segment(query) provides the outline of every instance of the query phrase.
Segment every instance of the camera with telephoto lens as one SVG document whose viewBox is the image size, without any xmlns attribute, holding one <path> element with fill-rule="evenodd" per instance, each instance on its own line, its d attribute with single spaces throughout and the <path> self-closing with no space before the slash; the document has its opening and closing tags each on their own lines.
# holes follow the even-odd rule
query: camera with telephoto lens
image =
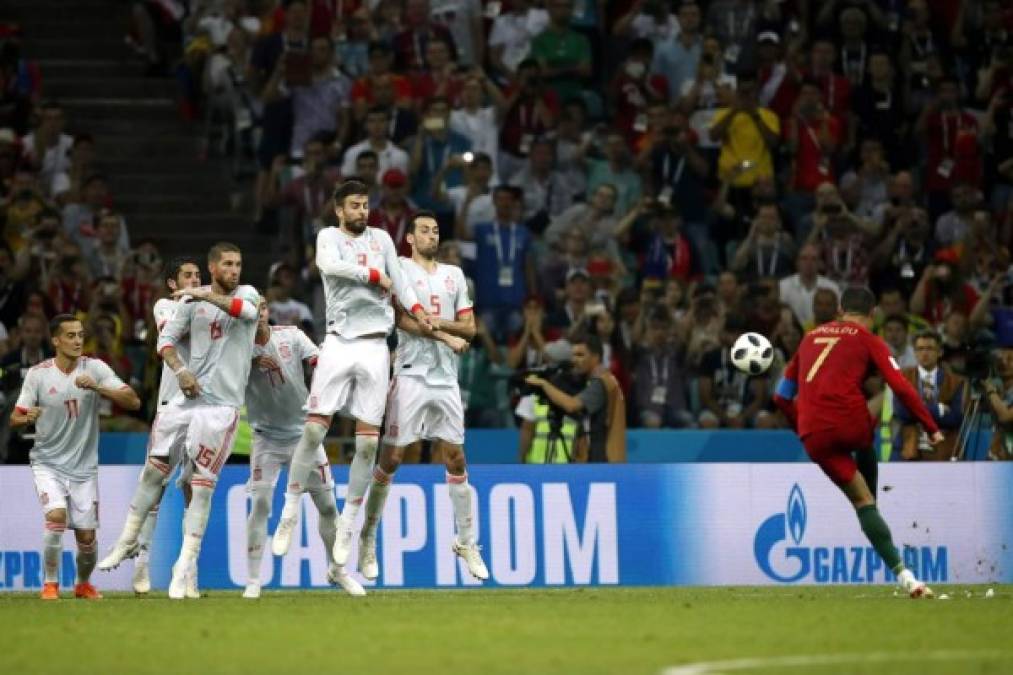
<svg viewBox="0 0 1013 675">
<path fill-rule="evenodd" d="M 541 387 L 529 385 L 526 380 L 529 376 L 535 375 L 540 377 L 565 393 L 572 396 L 578 394 L 583 388 L 586 383 L 585 379 L 573 372 L 570 363 L 563 363 L 554 365 L 535 367 L 519 371 L 510 377 L 509 384 L 511 396 L 523 397 L 530 395 L 536 395 L 540 402 L 548 406 L 550 419 L 554 418 L 560 421 L 566 413 L 548 398 Z"/>
<path fill-rule="evenodd" d="M 986 338 L 977 338 L 968 346 L 964 366 L 964 374 L 973 386 L 980 389 L 985 381 L 996 375 L 997 368 L 993 351 L 994 344 Z"/>
</svg>

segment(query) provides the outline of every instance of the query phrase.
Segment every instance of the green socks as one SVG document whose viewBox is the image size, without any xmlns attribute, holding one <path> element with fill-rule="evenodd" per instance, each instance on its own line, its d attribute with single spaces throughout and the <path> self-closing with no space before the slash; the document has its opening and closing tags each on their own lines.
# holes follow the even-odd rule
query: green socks
<svg viewBox="0 0 1013 675">
<path fill-rule="evenodd" d="M 875 504 L 860 507 L 856 511 L 862 530 L 876 551 L 884 561 L 887 567 L 896 573 L 900 569 L 904 567 L 899 553 L 893 542 L 889 528 L 881 516 Z"/>
</svg>

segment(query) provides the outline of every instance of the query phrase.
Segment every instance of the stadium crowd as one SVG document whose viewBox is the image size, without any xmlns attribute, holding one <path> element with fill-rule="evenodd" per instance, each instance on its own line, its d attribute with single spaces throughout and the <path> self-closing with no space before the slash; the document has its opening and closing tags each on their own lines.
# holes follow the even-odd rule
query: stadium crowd
<svg viewBox="0 0 1013 675">
<path fill-rule="evenodd" d="M 466 270 L 478 314 L 478 334 L 459 369 L 469 428 L 537 424 L 545 408 L 510 391 L 512 372 L 569 360 L 569 336 L 587 330 L 603 338 L 606 363 L 625 390 L 629 426 L 655 428 L 779 428 L 786 424 L 771 402 L 773 385 L 807 329 L 835 318 L 839 293 L 847 285 L 869 285 L 880 299 L 877 329 L 947 430 L 955 434 L 971 394 L 960 375 L 977 347 L 1013 347 L 1013 219 L 1013 4 L 1005 0 L 612 0 L 190 0 L 137 1 L 131 40 L 156 77 L 169 70 L 179 79 L 185 114 L 207 121 L 210 147 L 255 167 L 253 220 L 279 255 L 266 280 L 251 279 L 268 297 L 272 323 L 300 325 L 318 341 L 322 336 L 323 296 L 312 258 L 316 232 L 334 222 L 330 193 L 338 178 L 358 176 L 371 186 L 370 225 L 386 229 L 403 251 L 409 214 L 424 208 L 439 215 L 442 259 Z M 143 429 L 158 386 L 151 306 L 162 291 L 162 260 L 154 241 L 132 241 L 97 165 L 100 143 L 85 133 L 67 136 L 65 114 L 57 102 L 44 102 L 39 69 L 19 56 L 17 35 L 6 34 L 0 60 L 0 220 L 0 359 L 9 400 L 24 369 L 46 356 L 45 317 L 64 311 L 86 316 L 90 354 L 107 361 L 149 404 L 137 417 L 109 409 L 105 429 Z M 896 457 L 947 459 L 952 450 L 930 450 L 904 411 L 871 382 L 869 400 Z M 767 335 L 776 348 L 775 366 L 764 376 L 749 377 L 732 367 L 728 348 L 747 329 Z M 997 378 L 985 388 L 1001 421 L 1013 416 L 1013 357 L 1001 348 Z"/>
</svg>

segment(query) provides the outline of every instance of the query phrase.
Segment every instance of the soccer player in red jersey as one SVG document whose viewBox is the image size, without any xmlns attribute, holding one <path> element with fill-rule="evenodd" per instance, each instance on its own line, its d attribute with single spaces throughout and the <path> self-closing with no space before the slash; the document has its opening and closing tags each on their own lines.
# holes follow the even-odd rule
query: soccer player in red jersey
<svg viewBox="0 0 1013 675">
<path fill-rule="evenodd" d="M 932 591 L 905 568 L 887 525 L 878 511 L 875 498 L 878 467 L 873 449 L 874 422 L 869 413 L 862 385 L 874 368 L 881 373 L 890 387 L 924 427 L 933 446 L 944 440 L 937 425 L 914 388 L 902 375 L 886 344 L 871 332 L 876 299 L 867 288 L 855 287 L 845 290 L 840 300 L 841 318 L 813 329 L 805 336 L 778 384 L 774 400 L 795 427 L 808 455 L 845 494 L 854 506 L 863 531 L 877 552 L 912 598 L 932 597 Z"/>
</svg>

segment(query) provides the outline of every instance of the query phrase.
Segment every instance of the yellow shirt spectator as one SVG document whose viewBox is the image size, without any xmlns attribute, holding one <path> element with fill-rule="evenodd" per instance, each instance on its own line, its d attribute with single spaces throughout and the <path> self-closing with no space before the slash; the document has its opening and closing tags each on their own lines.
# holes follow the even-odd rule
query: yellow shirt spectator
<svg viewBox="0 0 1013 675">
<path fill-rule="evenodd" d="M 737 108 L 721 108 L 716 111 L 711 130 L 717 128 L 729 114 L 735 114 L 728 126 L 726 134 L 721 142 L 718 169 L 719 179 L 730 180 L 733 187 L 751 187 L 758 179 L 772 178 L 774 172 L 771 152 L 755 120 L 747 113 Z M 757 113 L 762 121 L 776 137 L 780 135 L 780 125 L 778 116 L 767 108 L 758 108 Z M 743 162 L 749 162 L 748 169 L 743 166 Z"/>
</svg>

